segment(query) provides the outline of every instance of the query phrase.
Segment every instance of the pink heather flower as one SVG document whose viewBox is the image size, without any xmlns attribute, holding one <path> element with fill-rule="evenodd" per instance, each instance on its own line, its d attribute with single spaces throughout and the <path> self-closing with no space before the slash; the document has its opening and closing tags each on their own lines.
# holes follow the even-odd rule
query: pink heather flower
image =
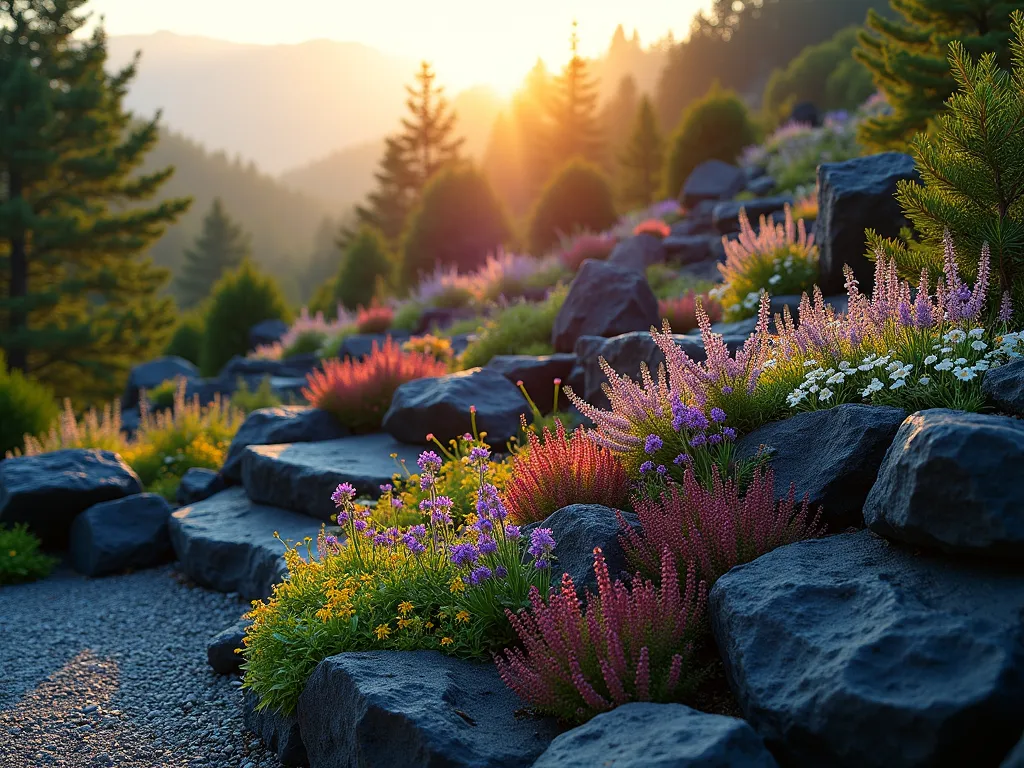
<svg viewBox="0 0 1024 768">
<path fill-rule="evenodd" d="M 745 210 L 741 207 L 739 216 L 740 232 L 736 239 L 722 237 L 722 242 L 726 252 L 726 261 L 718 267 L 726 283 L 735 283 L 747 272 L 748 264 L 752 257 L 786 251 L 796 254 L 806 255 L 815 250 L 813 233 L 807 233 L 804 219 L 794 221 L 791 208 L 787 203 L 785 207 L 785 222 L 781 224 L 770 223 L 765 215 L 760 216 L 759 227 L 755 229 L 751 224 Z"/>
<path fill-rule="evenodd" d="M 1000 322 L 1005 324 L 1011 322 L 1013 315 L 1013 309 L 1012 300 L 1008 291 L 1005 291 L 1002 296 L 997 319 Z"/>
<path fill-rule="evenodd" d="M 704 672 L 694 664 L 699 641 L 705 630 L 706 586 L 698 581 L 692 564 L 681 587 L 674 559 L 666 553 L 659 575 L 660 587 L 636 577 L 629 586 L 620 581 L 612 582 L 601 549 L 594 549 L 597 594 L 587 593 L 585 610 L 570 576 L 564 575 L 559 589 L 552 588 L 546 601 L 534 587 L 529 594 L 531 609 L 516 614 L 506 611 L 521 644 L 494 658 L 501 678 L 514 691 L 537 710 L 569 721 L 582 722 L 598 713 L 632 701 L 687 701 L 696 689 Z"/>
<path fill-rule="evenodd" d="M 671 485 L 659 499 L 636 498 L 633 505 L 641 524 L 640 529 L 632 529 L 619 514 L 622 531 L 620 539 L 630 563 L 647 577 L 654 578 L 663 567 L 662 550 L 670 551 L 677 564 L 695 566 L 700 577 L 710 584 L 735 565 L 749 562 L 779 546 L 824 534 L 824 529 L 819 525 L 820 511 L 811 518 L 806 500 L 797 507 L 792 487 L 786 500 L 775 503 L 773 471 L 769 469 L 766 473 L 756 470 L 744 496 L 733 479 L 724 482 L 716 475 L 711 489 L 703 487 L 690 469 L 685 472 L 682 485 Z"/>
</svg>

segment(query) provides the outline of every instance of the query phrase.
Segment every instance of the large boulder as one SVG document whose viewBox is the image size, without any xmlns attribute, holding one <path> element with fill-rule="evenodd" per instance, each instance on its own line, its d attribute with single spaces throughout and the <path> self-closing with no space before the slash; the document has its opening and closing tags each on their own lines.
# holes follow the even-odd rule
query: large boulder
<svg viewBox="0 0 1024 768">
<path fill-rule="evenodd" d="M 544 356 L 512 355 L 501 355 L 493 357 L 485 367 L 498 371 L 513 383 L 522 382 L 525 389 L 542 413 L 549 413 L 555 409 L 554 396 L 554 380 L 566 381 L 576 363 L 576 355 L 572 353 L 558 353 Z M 559 397 L 559 407 L 564 407 L 566 401 L 563 395 Z"/>
<path fill-rule="evenodd" d="M 400 344 L 412 337 L 408 331 L 397 331 L 375 334 L 353 334 L 345 339 L 340 347 L 338 357 L 342 359 L 349 358 L 356 360 L 363 360 L 371 354 L 375 343 L 378 348 L 383 347 L 388 337 Z"/>
<path fill-rule="evenodd" d="M 713 210 L 713 223 L 717 231 L 723 235 L 739 232 L 740 228 L 739 218 L 741 211 L 745 211 L 750 223 L 757 229 L 761 215 L 767 216 L 784 210 L 785 206 L 794 204 L 791 194 L 740 201 L 727 201 L 716 204 Z"/>
<path fill-rule="evenodd" d="M 775 475 L 775 495 L 784 499 L 793 483 L 798 501 L 806 495 L 813 509 L 822 506 L 822 519 L 833 533 L 851 526 L 862 527 L 862 507 L 878 475 L 879 468 L 906 415 L 902 409 L 850 403 L 825 410 L 804 412 L 782 421 L 770 423 L 741 438 L 737 444 L 737 456 L 742 459 L 750 458 L 762 451 L 768 452 Z"/>
<path fill-rule="evenodd" d="M 784 765 L 846 768 L 910 768 L 997 765 L 1024 730 L 1024 628 L 1020 622 L 1024 596 L 1024 572 L 916 552 L 893 545 L 867 530 L 788 545 L 729 571 L 717 581 L 709 597 L 712 626 L 731 686 L 745 716 Z"/>
<path fill-rule="evenodd" d="M 669 235 L 662 241 L 666 256 L 669 260 L 683 264 L 692 264 L 702 262 L 711 258 L 711 242 L 717 238 L 713 235 L 701 235 Z"/>
<path fill-rule="evenodd" d="M 143 492 L 142 485 L 137 475 L 116 453 L 95 449 L 66 449 L 38 455 L 13 458 L 0 462 L 0 523 L 8 525 L 23 523 L 48 546 L 62 546 L 66 544 L 71 523 L 76 516 L 93 505 Z"/>
<path fill-rule="evenodd" d="M 558 736 L 534 764 L 532 768 L 593 768 L 597 766 L 613 766 L 617 768 L 776 768 L 777 764 L 754 729 L 742 719 L 701 712 L 680 704 L 663 704 L 636 702 L 620 706 Z"/>
<path fill-rule="evenodd" d="M 533 417 L 527 402 L 518 387 L 497 370 L 489 368 L 474 368 L 440 377 L 418 379 L 404 383 L 395 391 L 390 408 L 383 417 L 382 428 L 403 443 L 422 445 L 431 444 L 425 436 L 432 434 L 443 443 L 472 431 L 471 406 L 476 408 L 476 425 L 480 431 L 486 431 L 489 443 L 499 448 L 519 432 L 521 415 L 531 422 Z"/>
<path fill-rule="evenodd" d="M 239 483 L 242 479 L 241 469 L 242 457 L 247 446 L 324 441 L 346 437 L 350 431 L 338 422 L 336 418 L 326 411 L 306 406 L 282 406 L 256 410 L 249 414 L 235 435 L 229 447 L 222 474 L 232 482 Z"/>
<path fill-rule="evenodd" d="M 557 560 L 554 569 L 558 574 L 567 573 L 581 592 L 586 589 L 596 593 L 597 584 L 593 569 L 595 548 L 601 548 L 608 568 L 613 578 L 631 576 L 624 549 L 620 542 L 621 527 L 615 510 L 599 504 L 573 504 L 556 511 L 543 521 L 527 526 L 528 530 L 536 528 L 550 528 L 556 544 L 554 553 Z M 638 527 L 639 521 L 634 512 L 620 512 L 628 525 Z"/>
<path fill-rule="evenodd" d="M 1005 413 L 1017 416 L 1024 416 L 1024 360 L 1018 360 L 989 370 L 985 375 L 982 385 L 983 392 L 990 405 Z"/>
<path fill-rule="evenodd" d="M 1000 764 L 1000 768 L 1024 768 L 1024 734 L 1015 747 L 1006 757 L 1004 761 Z"/>
<path fill-rule="evenodd" d="M 167 528 L 171 507 L 163 497 L 157 494 L 145 493 L 94 505 L 77 516 L 71 525 L 70 538 L 70 556 L 75 569 L 80 573 L 92 577 L 115 573 L 128 569 L 140 569 L 157 566 L 174 559 Z"/>
<path fill-rule="evenodd" d="M 345 482 L 352 484 L 360 496 L 380 497 L 380 485 L 389 483 L 400 467 L 392 455 L 413 469 L 420 450 L 397 442 L 384 432 L 321 442 L 251 446 L 247 448 L 242 461 L 242 481 L 247 494 L 253 501 L 302 513 L 323 521 L 329 521 L 336 511 L 331 495 L 338 485 Z"/>
<path fill-rule="evenodd" d="M 729 200 L 744 190 L 747 182 L 746 175 L 743 169 L 720 160 L 712 159 L 700 163 L 691 173 L 684 184 L 680 196 L 680 203 L 686 208 L 690 208 L 703 201 L 712 201 Z"/>
<path fill-rule="evenodd" d="M 915 413 L 904 422 L 889 449 L 863 509 L 865 522 L 872 531 L 893 539 L 950 552 L 1009 558 L 1024 563 L 1024 452 L 1024 421 L 1012 418 L 934 409 Z"/>
<path fill-rule="evenodd" d="M 651 234 L 644 233 L 625 238 L 617 243 L 607 260 L 608 263 L 643 272 L 651 265 L 665 262 L 666 251 L 661 238 Z"/>
<path fill-rule="evenodd" d="M 232 382 L 241 377 L 248 383 L 266 376 L 273 378 L 298 378 L 303 377 L 319 366 L 320 360 L 316 354 L 310 353 L 278 360 L 262 358 L 250 358 L 239 356 L 232 357 L 221 371 L 220 377 Z"/>
<path fill-rule="evenodd" d="M 177 356 L 165 356 L 136 366 L 131 369 L 124 393 L 122 397 L 122 409 L 130 409 L 136 407 L 140 401 L 140 392 L 155 388 L 165 381 L 183 378 L 187 381 L 196 379 L 200 377 L 197 367 L 189 361 Z"/>
<path fill-rule="evenodd" d="M 269 345 L 278 342 L 288 332 L 288 325 L 283 320 L 277 319 L 268 319 L 260 322 L 251 327 L 249 333 L 249 339 L 250 349 L 263 345 Z"/>
<path fill-rule="evenodd" d="M 212 638 L 207 645 L 207 659 L 210 666 L 217 674 L 236 674 L 240 672 L 244 658 L 241 654 L 244 645 L 243 641 L 247 629 L 250 625 L 250 621 L 241 617 L 237 623 L 223 630 Z"/>
<path fill-rule="evenodd" d="M 259 698 L 253 691 L 246 691 L 243 695 L 243 723 L 248 730 L 258 736 L 270 750 L 276 754 L 283 766 L 307 766 L 309 763 L 298 720 L 295 715 L 287 715 L 268 709 L 256 710 Z"/>
<path fill-rule="evenodd" d="M 897 182 L 901 180 L 920 180 L 913 158 L 903 153 L 889 152 L 836 163 L 822 163 L 818 169 L 818 193 L 819 213 L 816 222 L 815 240 L 820 250 L 820 278 L 818 284 L 825 294 L 841 293 L 844 288 L 843 266 L 848 263 L 859 281 L 862 291 L 870 292 L 873 283 L 874 265 L 866 259 L 865 229 L 871 228 L 884 237 L 897 237 L 901 228 L 909 225 L 895 196 Z"/>
<path fill-rule="evenodd" d="M 226 479 L 222 474 L 206 468 L 193 467 L 188 469 L 181 479 L 176 494 L 176 501 L 179 506 L 184 506 L 201 501 L 227 488 Z"/>
<path fill-rule="evenodd" d="M 311 765 L 372 768 L 434 768 L 528 768 L 558 732 L 552 722 L 522 715 L 523 702 L 502 683 L 493 664 L 456 659 L 433 651 L 342 653 L 322 660 L 308 680 L 297 707 L 300 727 Z"/>
<path fill-rule="evenodd" d="M 572 282 L 565 300 L 556 318 L 552 333 L 552 344 L 557 352 L 571 352 L 579 336 L 590 335 L 608 337 L 632 331 L 643 331 L 660 324 L 657 300 L 642 272 L 595 260 L 586 260 Z"/>
<path fill-rule="evenodd" d="M 713 223 L 713 209 L 719 201 L 716 197 L 708 199 L 701 200 L 686 210 L 684 218 L 670 226 L 670 236 L 705 235 L 716 235 Z"/>
<path fill-rule="evenodd" d="M 322 524 L 304 515 L 251 502 L 242 488 L 234 487 L 193 505 L 173 511 L 168 524 L 172 544 L 184 573 L 200 585 L 225 593 L 237 593 L 245 600 L 263 599 L 271 594 L 273 585 L 281 581 L 286 572 L 281 543 L 274 538 L 277 532 L 284 541 L 301 542 L 307 537 L 316 539 Z"/>
</svg>

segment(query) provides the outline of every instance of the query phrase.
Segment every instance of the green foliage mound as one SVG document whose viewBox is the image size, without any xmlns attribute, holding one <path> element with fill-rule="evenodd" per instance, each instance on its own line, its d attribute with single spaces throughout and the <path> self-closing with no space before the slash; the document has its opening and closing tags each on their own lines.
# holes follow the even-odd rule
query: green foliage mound
<svg viewBox="0 0 1024 768">
<path fill-rule="evenodd" d="M 677 198 L 685 181 L 696 167 L 703 162 L 714 159 L 734 163 L 744 148 L 756 143 L 757 133 L 746 106 L 734 92 L 720 89 L 716 85 L 706 96 L 692 104 L 685 113 L 670 143 L 669 151 L 663 176 L 665 183 L 662 196 L 666 198 Z"/>
<path fill-rule="evenodd" d="M 601 232 L 615 224 L 617 220 L 613 192 L 607 177 L 597 166 L 580 159 L 571 160 L 553 175 L 545 187 L 532 213 L 529 231 L 529 240 L 531 251 L 535 256 L 541 256 L 558 246 L 563 238 L 581 231 Z"/>
<path fill-rule="evenodd" d="M 412 286 L 420 274 L 430 273 L 439 265 L 457 267 L 460 272 L 470 272 L 483 265 L 488 255 L 512 240 L 512 231 L 507 216 L 485 177 L 470 165 L 459 165 L 443 170 L 426 185 L 421 202 L 412 214 L 402 244 L 401 277 L 405 286 Z"/>
<path fill-rule="evenodd" d="M 336 316 L 338 303 L 350 310 L 369 305 L 375 297 L 379 281 L 390 282 L 394 268 L 392 256 L 385 238 L 378 229 L 368 225 L 362 225 L 345 247 L 337 273 L 332 279 L 320 286 L 310 305 L 310 311 L 321 311 L 328 317 Z"/>
<path fill-rule="evenodd" d="M 458 358 L 458 368 L 465 369 L 486 365 L 494 356 L 508 354 L 543 355 L 552 354 L 551 335 L 555 319 L 567 293 L 567 288 L 556 289 L 543 303 L 519 302 L 506 307 L 485 323 L 479 333 Z"/>
<path fill-rule="evenodd" d="M 36 580 L 47 576 L 58 560 L 40 552 L 40 542 L 28 529 L 26 525 L 22 524 L 9 529 L 0 526 L 0 585 L 4 585 Z"/>
<path fill-rule="evenodd" d="M 991 251 L 992 276 L 990 308 L 999 307 L 999 296 L 1008 290 L 1019 315 L 1024 303 L 1024 104 L 1024 11 L 1013 12 L 1012 72 L 1000 69 L 992 52 L 975 61 L 956 40 L 950 45 L 950 64 L 959 89 L 947 102 L 948 110 L 937 118 L 935 135 L 918 134 L 910 145 L 924 184 L 899 182 L 897 198 L 921 238 L 920 242 L 882 240 L 869 233 L 871 248 L 882 247 L 895 262 L 904 278 L 915 281 L 925 267 L 933 277 L 942 273 L 944 232 L 948 231 L 957 249 L 960 273 L 973 281 L 983 245 L 987 243 Z"/>
<path fill-rule="evenodd" d="M 187 360 L 197 365 L 199 364 L 205 329 L 205 313 L 201 310 L 194 310 L 182 315 L 165 349 L 164 354 L 170 356 L 177 356 Z"/>
<path fill-rule="evenodd" d="M 858 40 L 858 27 L 848 27 L 826 41 L 806 48 L 785 67 L 774 71 L 766 87 L 763 100 L 763 110 L 775 122 L 782 122 L 797 103 L 810 101 L 823 111 L 854 110 L 871 96 L 875 89 L 869 71 L 859 62 L 853 59 L 852 52 Z"/>
<path fill-rule="evenodd" d="M 215 376 L 234 355 L 244 355 L 249 349 L 249 330 L 257 323 L 270 319 L 291 320 L 291 314 L 279 287 L 272 277 L 261 273 L 247 260 L 237 271 L 226 274 L 213 288 L 210 304 L 205 321 L 206 326 L 200 352 L 200 368 L 205 376 Z"/>
<path fill-rule="evenodd" d="M 0 456 L 23 447 L 23 439 L 26 434 L 38 434 L 46 431 L 57 418 L 59 411 L 55 401 L 53 392 L 43 384 L 29 380 L 19 371 L 8 371 L 2 353 L 0 353 Z"/>
</svg>

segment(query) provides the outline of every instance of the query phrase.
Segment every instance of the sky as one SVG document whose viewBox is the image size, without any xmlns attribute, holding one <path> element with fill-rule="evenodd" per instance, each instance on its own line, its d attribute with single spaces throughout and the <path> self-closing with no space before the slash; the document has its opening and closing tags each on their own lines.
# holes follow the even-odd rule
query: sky
<svg viewBox="0 0 1024 768">
<path fill-rule="evenodd" d="M 635 27 L 646 45 L 673 31 L 677 39 L 685 37 L 694 13 L 706 5 L 706 0 L 445 0 L 300 0 L 289 4 L 275 0 L 91 0 L 86 9 L 104 17 L 110 35 L 146 34 L 164 30 L 187 35 L 199 35 L 237 42 L 268 44 L 288 44 L 323 38 L 359 42 L 379 50 L 432 61 L 440 78 L 456 89 L 484 82 L 506 92 L 513 90 L 539 56 L 551 67 L 558 68 L 568 59 L 568 42 L 573 18 L 578 19 L 582 53 L 589 57 L 604 50 L 619 22 L 630 35 Z"/>
</svg>

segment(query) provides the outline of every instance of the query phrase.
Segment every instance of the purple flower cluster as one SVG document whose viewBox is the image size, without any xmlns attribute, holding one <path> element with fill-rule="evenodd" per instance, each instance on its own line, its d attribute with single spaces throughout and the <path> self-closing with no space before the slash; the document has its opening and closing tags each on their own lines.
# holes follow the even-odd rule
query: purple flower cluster
<svg viewBox="0 0 1024 768">
<path fill-rule="evenodd" d="M 531 533 L 530 540 L 530 544 L 527 551 L 532 555 L 535 561 L 534 566 L 538 569 L 550 567 L 550 557 L 556 545 L 552 530 L 548 528 L 535 528 Z"/>
</svg>

